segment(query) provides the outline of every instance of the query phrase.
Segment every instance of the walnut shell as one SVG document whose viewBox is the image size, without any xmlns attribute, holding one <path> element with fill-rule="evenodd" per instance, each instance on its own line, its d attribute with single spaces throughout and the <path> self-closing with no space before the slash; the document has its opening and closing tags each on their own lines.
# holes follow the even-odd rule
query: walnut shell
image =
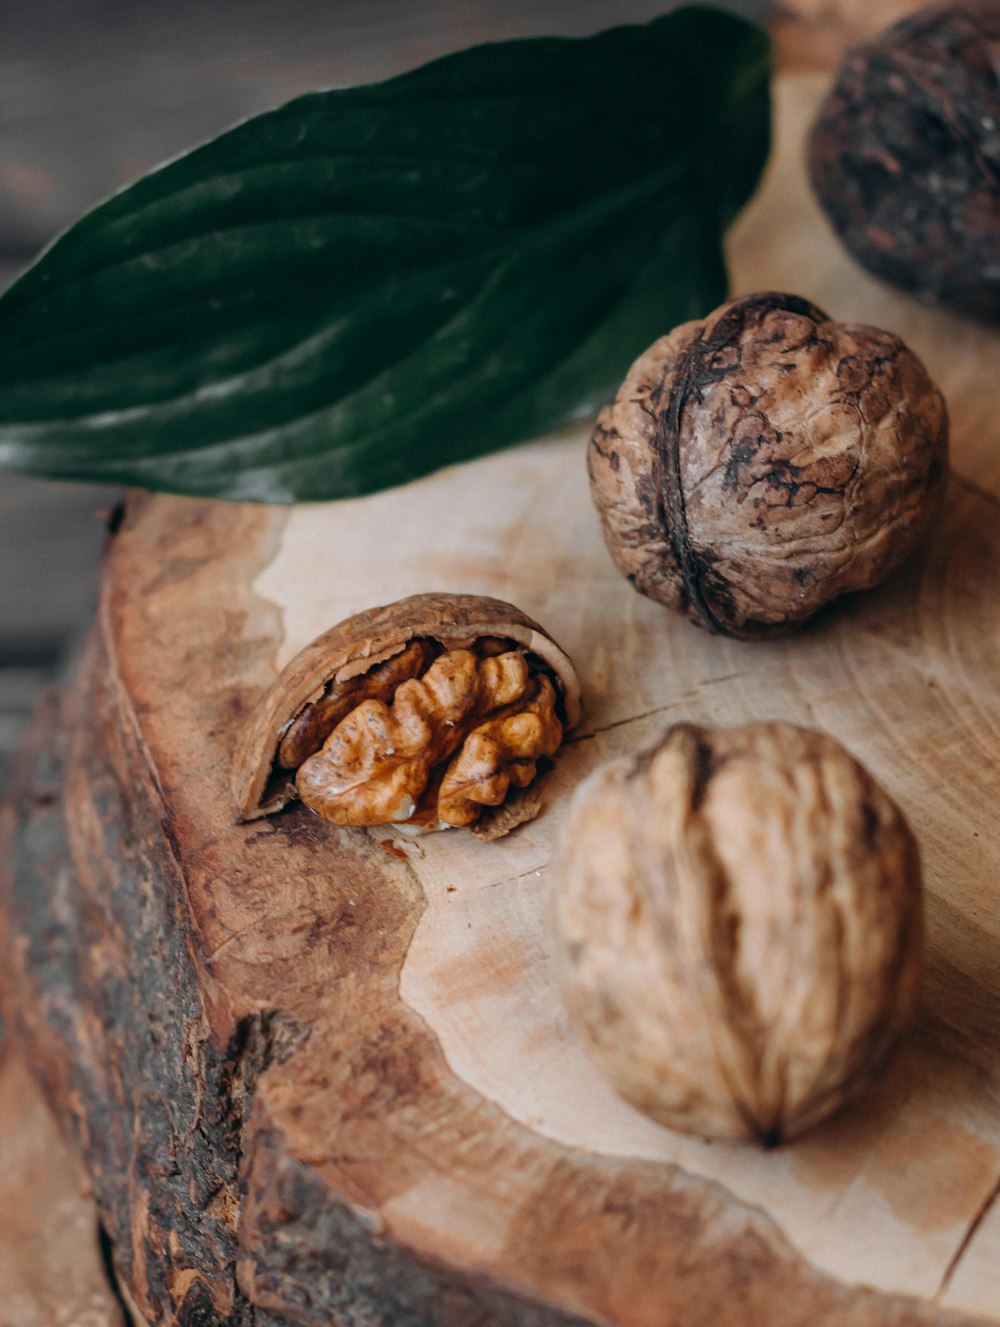
<svg viewBox="0 0 1000 1327">
<path fill-rule="evenodd" d="M 917 845 L 898 808 L 857 761 L 829 736 L 783 723 L 762 723 L 726 730 L 679 724 L 637 757 L 612 761 L 577 788 L 561 837 L 552 892 L 563 994 L 576 1029 L 620 1094 L 660 1123 L 682 1131 L 775 1144 L 807 1129 L 872 1083 L 915 1006 L 923 958 L 922 893 Z"/>
<path fill-rule="evenodd" d="M 876 585 L 909 555 L 924 537 L 943 486 L 947 464 L 947 414 L 944 400 L 916 356 L 894 334 L 864 326 L 837 323 L 796 295 L 765 293 L 734 300 L 702 321 L 684 324 L 649 348 L 633 365 L 615 400 L 598 417 L 588 455 L 592 493 L 615 565 L 640 592 L 717 632 L 747 638 L 777 634 L 799 624 L 837 596 Z"/>
<path fill-rule="evenodd" d="M 533 785 L 536 759 L 552 755 L 565 727 L 573 727 L 580 715 L 580 688 L 572 663 L 545 630 L 512 605 L 483 596 L 430 593 L 365 611 L 335 626 L 303 649 L 287 666 L 257 706 L 233 765 L 233 791 L 242 821 L 274 813 L 299 796 L 326 818 L 340 824 L 413 823 L 425 828 L 438 828 L 438 820 L 407 801 L 407 791 L 397 780 L 388 798 L 384 788 L 364 806 L 365 788 L 357 782 L 374 774 L 397 777 L 403 754 L 386 743 L 387 726 L 403 724 L 408 757 L 425 759 L 420 792 L 446 799 L 452 823 L 475 824 L 484 837 L 495 837 L 536 814 L 540 806 Z M 329 773 L 321 765 L 349 764 L 353 799 L 346 809 L 329 796 Z M 478 778 L 490 800 L 488 811 L 467 796 L 470 778 Z"/>
<path fill-rule="evenodd" d="M 810 180 L 829 221 L 852 256 L 878 276 L 930 302 L 941 302 L 986 319 L 1000 320 L 1000 3 L 934 5 L 911 15 L 848 51 L 811 131 L 808 149 Z"/>
</svg>

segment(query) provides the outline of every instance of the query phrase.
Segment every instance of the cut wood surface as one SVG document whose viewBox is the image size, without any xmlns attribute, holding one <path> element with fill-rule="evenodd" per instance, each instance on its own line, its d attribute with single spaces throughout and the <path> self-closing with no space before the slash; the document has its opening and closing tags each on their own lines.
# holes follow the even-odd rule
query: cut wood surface
<svg viewBox="0 0 1000 1327">
<path fill-rule="evenodd" d="M 152 1323 L 492 1325 L 612 1324 L 616 1327 L 892 1327 L 1000 1322 L 1000 845 L 994 831 L 1000 728 L 1000 483 L 998 334 L 898 296 L 861 273 L 838 247 L 806 191 L 800 138 L 826 80 L 800 71 L 779 82 L 779 144 L 764 188 L 732 236 L 734 290 L 793 289 L 840 319 L 875 323 L 903 334 L 944 390 L 952 413 L 954 474 L 939 525 L 919 558 L 880 589 L 839 604 L 793 640 L 748 644 L 713 638 L 636 595 L 611 567 L 586 490 L 585 427 L 362 500 L 284 510 L 136 496 L 107 556 L 99 627 L 71 697 L 47 716 L 23 762 L 6 889 L 5 941 L 19 976 L 12 1010 L 51 1098 L 80 1143 L 113 1245 L 118 1272 L 140 1316 Z M 542 902 L 554 841 L 571 788 L 603 759 L 635 749 L 672 720 L 738 722 L 779 717 L 828 729 L 861 758 L 904 808 L 920 838 L 927 880 L 930 963 L 919 1024 L 873 1095 L 797 1143 L 773 1152 L 688 1138 L 658 1127 L 615 1098 L 573 1039 L 555 989 Z M 547 780 L 544 813 L 507 839 L 485 845 L 462 831 L 410 840 L 389 831 L 336 830 L 295 807 L 269 820 L 235 825 L 229 768 L 249 711 L 283 664 L 313 637 L 353 611 L 428 589 L 485 593 L 517 603 L 573 655 L 584 687 L 585 721 Z"/>
</svg>

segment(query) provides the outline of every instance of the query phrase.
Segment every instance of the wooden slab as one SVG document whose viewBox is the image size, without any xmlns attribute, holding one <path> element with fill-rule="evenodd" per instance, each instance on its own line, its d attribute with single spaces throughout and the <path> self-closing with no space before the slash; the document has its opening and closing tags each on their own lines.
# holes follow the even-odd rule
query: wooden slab
<svg viewBox="0 0 1000 1327">
<path fill-rule="evenodd" d="M 20 783 L 20 824 L 6 881 L 6 942 L 20 975 L 14 1011 L 52 1097 L 80 1140 L 136 1311 L 150 1321 L 273 1324 L 611 1324 L 615 1327 L 833 1327 L 1000 1322 L 1000 845 L 993 830 L 1000 729 L 1000 455 L 996 446 L 998 334 L 919 307 L 861 275 L 830 236 L 804 188 L 800 136 L 825 79 L 800 72 L 781 80 L 778 149 L 764 190 L 732 236 L 734 289 L 792 288 L 844 319 L 873 321 L 905 335 L 943 386 L 953 414 L 955 471 L 941 523 L 919 559 L 880 590 L 842 604 L 793 641 L 749 645 L 712 638 L 635 595 L 610 567 L 585 487 L 584 428 L 357 502 L 275 510 L 166 499 L 135 499 L 107 561 L 99 631 L 77 687 Z M 615 1099 L 573 1040 L 554 989 L 540 901 L 567 795 L 589 770 L 680 718 L 729 723 L 772 716 L 827 727 L 862 758 L 900 801 L 921 837 L 929 894 L 930 972 L 917 1030 L 872 1097 L 798 1143 L 774 1153 L 680 1137 L 652 1124 Z M 423 589 L 481 591 L 510 599 L 540 620 L 578 661 L 588 714 L 549 782 L 543 817 L 493 845 L 456 832 L 412 841 L 384 831 L 338 831 L 295 809 L 265 823 L 234 827 L 226 774 L 246 710 L 300 645 L 349 612 Z M 62 751 L 62 806 L 53 803 L 52 750 Z"/>
</svg>

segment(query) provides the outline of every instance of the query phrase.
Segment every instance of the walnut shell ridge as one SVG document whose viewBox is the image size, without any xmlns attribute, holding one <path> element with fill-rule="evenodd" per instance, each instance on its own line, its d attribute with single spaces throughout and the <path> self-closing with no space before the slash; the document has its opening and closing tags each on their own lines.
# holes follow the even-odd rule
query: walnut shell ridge
<svg viewBox="0 0 1000 1327">
<path fill-rule="evenodd" d="M 799 1134 L 863 1091 L 877 1076 L 915 1006 L 923 961 L 922 889 L 917 845 L 898 807 L 856 760 L 827 735 L 779 722 L 723 730 L 678 724 L 641 755 L 605 764 L 576 789 L 561 835 L 551 893 L 561 987 L 575 1028 L 619 1094 L 663 1125 L 687 1132 L 775 1144 Z"/>
<path fill-rule="evenodd" d="M 797 626 L 838 595 L 875 586 L 913 552 L 928 530 L 946 477 L 948 423 L 945 402 L 918 359 L 894 334 L 866 326 L 836 323 L 813 304 L 796 296 L 772 292 L 743 297 L 719 308 L 702 322 L 687 322 L 653 344 L 632 366 L 614 401 L 598 415 L 588 454 L 591 489 L 613 561 L 637 590 L 715 632 L 747 638 L 778 634 Z"/>
<path fill-rule="evenodd" d="M 538 658 L 550 669 L 559 689 L 567 728 L 572 728 L 580 718 L 580 684 L 570 659 L 543 628 L 513 605 L 485 596 L 441 592 L 421 594 L 359 613 L 320 635 L 293 658 L 254 708 L 233 765 L 232 788 L 241 821 L 276 813 L 296 797 L 295 772 L 276 768 L 276 757 L 282 736 L 306 706 L 320 699 L 330 681 L 344 682 L 364 674 L 403 651 L 412 640 L 430 639 L 449 649 L 461 649 L 484 637 L 500 637 L 513 641 Z"/>
</svg>

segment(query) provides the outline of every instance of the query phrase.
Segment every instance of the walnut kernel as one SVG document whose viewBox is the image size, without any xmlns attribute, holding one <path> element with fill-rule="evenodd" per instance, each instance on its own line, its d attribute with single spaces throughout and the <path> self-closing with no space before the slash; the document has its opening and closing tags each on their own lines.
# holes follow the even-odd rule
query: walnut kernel
<svg viewBox="0 0 1000 1327">
<path fill-rule="evenodd" d="M 636 589 L 714 631 L 750 639 L 788 630 L 840 595 L 876 585 L 916 548 L 928 528 L 946 473 L 947 417 L 944 400 L 915 355 L 889 331 L 833 322 L 815 306 L 795 296 L 768 292 L 739 299 L 657 341 L 635 362 L 615 400 L 599 414 L 589 450 L 590 485 L 612 559 Z"/>
<path fill-rule="evenodd" d="M 417 830 L 469 825 L 483 837 L 495 837 L 536 814 L 540 805 L 533 788 L 540 761 L 551 760 L 579 713 L 579 687 L 570 661 L 542 629 L 511 605 L 479 596 L 420 595 L 355 616 L 317 639 L 289 664 L 260 706 L 235 766 L 234 786 L 243 820 L 271 813 L 297 797 L 323 818 L 337 825 L 395 824 Z"/>
<path fill-rule="evenodd" d="M 658 1122 L 683 1131 L 776 1143 L 799 1134 L 863 1090 L 875 1078 L 914 1007 L 923 962 L 922 893 L 917 845 L 898 808 L 857 761 L 829 736 L 783 723 L 763 723 L 727 730 L 678 724 L 641 755 L 605 764 L 577 789 L 561 837 L 553 899 L 564 997 L 575 1026 L 619 1093 Z"/>
</svg>

